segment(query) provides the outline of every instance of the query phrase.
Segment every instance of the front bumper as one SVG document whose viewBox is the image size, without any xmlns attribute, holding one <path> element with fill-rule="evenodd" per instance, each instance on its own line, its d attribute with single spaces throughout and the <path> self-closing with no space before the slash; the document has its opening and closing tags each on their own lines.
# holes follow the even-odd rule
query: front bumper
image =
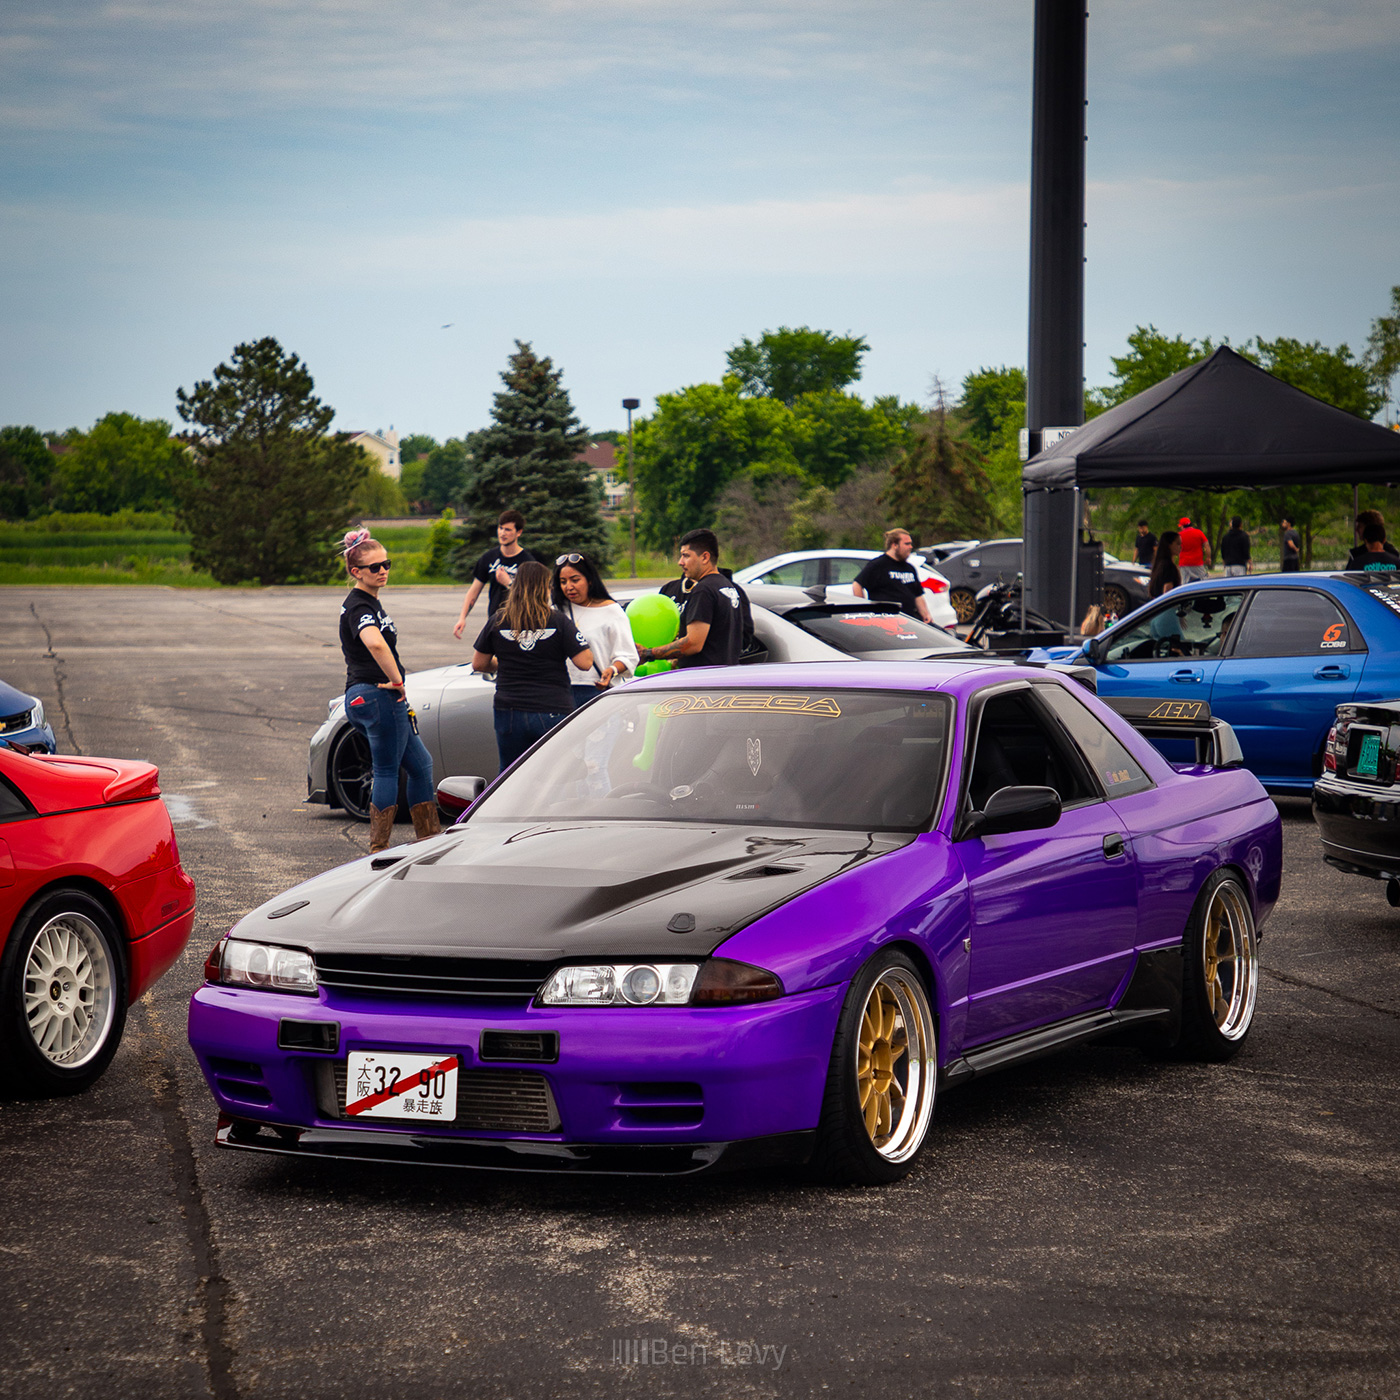
<svg viewBox="0 0 1400 1400">
<path fill-rule="evenodd" d="M 750 1007 L 724 1009 L 447 1006 L 322 992 L 315 998 L 205 985 L 191 999 L 189 1039 L 220 1110 L 220 1145 L 298 1155 L 534 1171 L 684 1173 L 806 1157 L 818 1120 L 844 987 L 833 986 Z M 510 1073 L 543 1079 L 556 1113 L 557 1131 L 514 1131 L 509 1127 L 421 1126 L 409 1120 L 346 1120 L 330 1084 L 349 1052 L 364 1049 L 455 1053 L 460 1057 L 459 1106 L 469 1077 Z M 557 1059 L 549 1063 L 481 1057 L 482 1032 L 558 1034 Z M 335 1052 L 279 1049 L 282 1019 L 337 1023 Z"/>
<path fill-rule="evenodd" d="M 52 754 L 56 753 L 56 740 L 51 726 L 46 723 L 40 726 L 31 725 L 23 729 L 3 734 L 3 738 L 7 743 L 31 752 Z"/>
<path fill-rule="evenodd" d="M 1323 846 L 1324 859 L 1339 870 L 1378 879 L 1400 879 L 1400 787 L 1376 787 L 1327 776 L 1319 779 L 1313 786 L 1313 811 Z"/>
<path fill-rule="evenodd" d="M 332 742 L 344 721 L 344 713 L 342 708 L 335 706 L 310 740 L 308 750 L 307 803 L 326 804 L 330 803 L 328 770 L 329 756 Z"/>
</svg>

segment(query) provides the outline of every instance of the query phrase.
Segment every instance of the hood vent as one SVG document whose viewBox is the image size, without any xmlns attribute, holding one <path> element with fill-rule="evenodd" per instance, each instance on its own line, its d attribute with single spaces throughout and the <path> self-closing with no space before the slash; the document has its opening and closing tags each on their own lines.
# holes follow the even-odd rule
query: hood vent
<svg viewBox="0 0 1400 1400">
<path fill-rule="evenodd" d="M 766 864 L 761 866 L 738 872 L 727 877 L 731 881 L 753 880 L 801 873 L 803 867 Z"/>
</svg>

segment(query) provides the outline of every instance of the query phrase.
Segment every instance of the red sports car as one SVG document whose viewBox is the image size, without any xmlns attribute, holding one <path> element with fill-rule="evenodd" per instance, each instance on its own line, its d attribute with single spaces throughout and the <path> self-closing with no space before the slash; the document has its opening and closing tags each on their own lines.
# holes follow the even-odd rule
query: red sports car
<svg viewBox="0 0 1400 1400">
<path fill-rule="evenodd" d="M 24 754 L 0 744 L 0 1085 L 9 1092 L 38 1097 L 82 1091 L 98 1078 L 117 1051 L 127 1010 L 176 960 L 191 934 L 195 909 L 195 885 L 182 869 L 170 818 L 160 798 L 157 768 L 147 763 L 114 759 Z"/>
</svg>

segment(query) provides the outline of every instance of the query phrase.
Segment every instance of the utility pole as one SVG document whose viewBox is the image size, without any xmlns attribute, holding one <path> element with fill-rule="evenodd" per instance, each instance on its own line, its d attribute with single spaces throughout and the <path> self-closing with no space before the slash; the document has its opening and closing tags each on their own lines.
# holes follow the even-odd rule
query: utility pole
<svg viewBox="0 0 1400 1400">
<path fill-rule="evenodd" d="M 637 578 L 636 557 L 636 519 L 634 465 L 634 442 L 632 416 L 634 410 L 640 408 L 640 400 L 636 398 L 625 398 L 621 403 L 627 413 L 629 529 L 630 537 L 630 577 Z"/>
<path fill-rule="evenodd" d="M 1030 457 L 1083 423 L 1083 325 L 1087 32 L 1085 0 L 1035 0 L 1032 136 L 1029 331 L 1026 422 Z M 1033 492 L 1024 496 L 1023 601 L 1042 613 L 1074 625 L 1077 601 L 1068 590 L 1077 576 L 1081 515 L 1078 491 Z"/>
</svg>

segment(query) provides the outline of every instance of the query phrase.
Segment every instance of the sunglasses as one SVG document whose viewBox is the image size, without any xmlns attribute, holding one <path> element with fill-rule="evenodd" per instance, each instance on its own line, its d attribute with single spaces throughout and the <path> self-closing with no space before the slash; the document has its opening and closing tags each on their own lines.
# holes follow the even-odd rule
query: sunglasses
<svg viewBox="0 0 1400 1400">
<path fill-rule="evenodd" d="M 568 553 L 560 555 L 556 559 L 556 567 L 571 564 L 577 565 L 583 561 L 584 555 L 577 553 Z"/>
<path fill-rule="evenodd" d="M 366 570 L 367 571 L 388 571 L 391 567 L 391 560 L 387 558 L 373 563 L 357 565 L 352 567 Z"/>
</svg>

